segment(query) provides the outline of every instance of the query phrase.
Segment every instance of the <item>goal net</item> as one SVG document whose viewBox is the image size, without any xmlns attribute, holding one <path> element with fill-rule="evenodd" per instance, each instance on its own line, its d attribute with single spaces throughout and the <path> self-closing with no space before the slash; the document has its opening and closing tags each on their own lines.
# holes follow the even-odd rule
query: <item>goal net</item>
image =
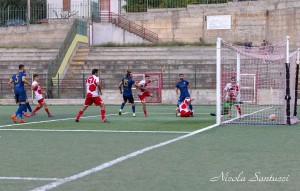
<svg viewBox="0 0 300 191">
<path fill-rule="evenodd" d="M 289 41 L 288 37 L 284 41 L 259 47 L 244 47 L 235 45 L 220 38 L 217 41 L 217 82 L 216 86 L 217 96 L 217 123 L 250 124 L 274 125 L 283 124 L 292 124 L 298 121 L 296 117 L 297 109 L 296 86 L 297 88 L 296 74 L 297 62 L 299 62 L 299 55 L 298 51 L 289 53 Z"/>
</svg>

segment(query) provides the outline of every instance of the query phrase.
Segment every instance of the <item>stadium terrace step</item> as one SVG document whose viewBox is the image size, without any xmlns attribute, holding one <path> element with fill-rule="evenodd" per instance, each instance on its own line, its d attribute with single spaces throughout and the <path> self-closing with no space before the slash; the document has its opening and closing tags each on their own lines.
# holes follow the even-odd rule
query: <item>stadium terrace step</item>
<svg viewBox="0 0 300 191">
<path fill-rule="evenodd" d="M 80 66 L 84 65 L 84 62 L 82 61 L 72 61 L 71 60 L 70 65 L 78 65 L 76 66 L 80 65 Z"/>
</svg>

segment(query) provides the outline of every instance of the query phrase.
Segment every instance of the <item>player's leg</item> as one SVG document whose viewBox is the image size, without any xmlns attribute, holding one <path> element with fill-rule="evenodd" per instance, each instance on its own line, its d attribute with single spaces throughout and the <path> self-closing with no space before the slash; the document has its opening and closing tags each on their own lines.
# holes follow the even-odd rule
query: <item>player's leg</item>
<svg viewBox="0 0 300 191">
<path fill-rule="evenodd" d="M 94 100 L 94 104 L 97 106 L 100 106 L 101 110 L 100 108 L 101 118 L 101 122 L 103 123 L 108 122 L 105 116 L 106 110 L 105 112 L 105 107 L 104 103 L 100 97 L 94 97 L 93 100 Z"/>
<path fill-rule="evenodd" d="M 241 108 L 239 104 L 236 104 L 235 106 L 237 109 L 240 117 L 241 116 L 242 116 Z"/>
<path fill-rule="evenodd" d="M 179 106 L 182 102 L 184 99 L 183 100 L 181 96 L 178 100 L 177 105 L 177 107 L 175 111 L 176 115 L 176 117 L 179 117 L 180 115 L 180 111 Z"/>
<path fill-rule="evenodd" d="M 52 116 L 49 110 L 46 102 L 44 100 L 43 102 L 44 108 L 49 118 L 50 117 L 54 117 L 53 114 Z M 44 98 L 43 97 L 43 99 L 44 99 Z"/>
<path fill-rule="evenodd" d="M 120 107 L 119 114 L 120 116 L 122 113 L 122 111 L 126 103 L 128 98 L 127 97 L 123 95 L 123 102 Z"/>
<path fill-rule="evenodd" d="M 19 99 L 19 94 L 15 94 L 14 98 L 16 103 L 17 105 L 18 103 L 18 108 L 15 113 L 12 114 L 11 117 L 14 123 L 17 123 L 17 116 L 18 116 L 21 111 L 22 113 L 22 110 Z"/>
<path fill-rule="evenodd" d="M 132 105 L 132 109 L 133 115 L 134 118 L 136 116 L 135 112 L 135 108 L 134 99 L 132 95 L 131 94 L 128 98 L 129 103 L 133 104 Z"/>
<path fill-rule="evenodd" d="M 35 113 L 43 107 L 43 100 L 44 102 L 43 98 L 38 100 L 38 104 L 35 108 L 31 114 L 33 116 L 34 116 L 38 113 Z"/>
<path fill-rule="evenodd" d="M 26 99 L 26 104 L 27 108 L 30 113 L 32 112 L 32 109 L 29 103 L 29 101 L 30 100 Z"/>
<path fill-rule="evenodd" d="M 88 107 L 89 106 L 93 104 L 93 100 L 90 98 L 86 98 L 85 101 L 83 108 L 79 111 L 75 120 L 77 122 L 79 122 L 79 120 L 81 116 Z"/>
<path fill-rule="evenodd" d="M 139 98 L 143 106 L 144 116 L 147 117 L 146 102 L 146 96 L 148 96 L 144 94 L 142 95 L 138 95 Z"/>
<path fill-rule="evenodd" d="M 24 112 L 27 107 L 26 102 L 27 95 L 26 97 L 26 92 L 23 92 L 19 94 L 19 99 L 20 103 L 21 111 L 19 114 L 20 118 L 19 122 L 22 123 L 26 122 L 23 120 L 23 110 Z"/>
</svg>

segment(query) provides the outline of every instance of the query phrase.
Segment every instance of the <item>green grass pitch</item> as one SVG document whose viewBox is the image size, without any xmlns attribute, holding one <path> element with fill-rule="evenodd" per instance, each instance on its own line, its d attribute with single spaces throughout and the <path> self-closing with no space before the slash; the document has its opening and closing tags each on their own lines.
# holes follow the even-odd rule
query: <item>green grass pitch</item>
<svg viewBox="0 0 300 191">
<path fill-rule="evenodd" d="M 90 107 L 83 115 L 79 123 L 75 123 L 75 117 L 81 106 L 48 106 L 55 118 L 48 118 L 45 111 L 41 109 L 36 117 L 25 118 L 26 123 L 14 125 L 9 116 L 16 110 L 16 106 L 1 106 L 0 115 L 0 190 L 11 191 L 33 190 L 52 183 L 57 184 L 52 190 L 69 191 L 92 191 L 96 190 L 113 191 L 142 191 L 160 191 L 164 190 L 185 191 L 203 190 L 207 191 L 260 190 L 291 191 L 300 189 L 300 172 L 299 125 L 291 126 L 260 126 L 238 125 L 223 125 L 188 137 L 163 146 L 152 147 L 183 136 L 214 124 L 216 119 L 207 113 L 215 111 L 213 106 L 194 106 L 196 113 L 193 118 L 185 118 L 175 117 L 174 105 L 152 105 L 148 106 L 149 117 L 144 117 L 139 104 L 137 108 L 137 117 L 132 117 L 131 107 L 125 106 L 122 117 L 118 115 L 119 106 L 107 105 L 107 118 L 111 123 L 100 123 L 99 107 Z M 266 177 L 285 177 L 288 181 L 266 181 Z M 94 168 L 103 164 L 109 164 L 107 168 L 99 169 L 92 172 Z M 251 181 L 257 177 L 264 181 Z M 88 172 L 80 178 L 79 173 Z M 139 155 L 128 155 L 140 151 Z M 75 179 L 66 181 L 70 176 Z M 118 158 L 120 162 L 112 164 Z M 61 180 L 63 184 L 58 184 Z"/>
</svg>

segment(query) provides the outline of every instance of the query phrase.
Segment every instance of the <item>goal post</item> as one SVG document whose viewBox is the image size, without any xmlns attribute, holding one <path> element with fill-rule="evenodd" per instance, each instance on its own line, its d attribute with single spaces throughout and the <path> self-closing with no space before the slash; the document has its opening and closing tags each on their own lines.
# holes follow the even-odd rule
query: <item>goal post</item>
<svg viewBox="0 0 300 191">
<path fill-rule="evenodd" d="M 296 117 L 297 111 L 297 91 L 298 83 L 297 76 L 299 60 L 299 50 L 290 53 L 289 46 L 289 36 L 283 41 L 264 46 L 247 48 L 230 43 L 220 38 L 217 39 L 216 52 L 216 124 L 224 123 L 243 124 L 266 124 L 264 125 L 292 124 L 298 121 Z"/>
</svg>

